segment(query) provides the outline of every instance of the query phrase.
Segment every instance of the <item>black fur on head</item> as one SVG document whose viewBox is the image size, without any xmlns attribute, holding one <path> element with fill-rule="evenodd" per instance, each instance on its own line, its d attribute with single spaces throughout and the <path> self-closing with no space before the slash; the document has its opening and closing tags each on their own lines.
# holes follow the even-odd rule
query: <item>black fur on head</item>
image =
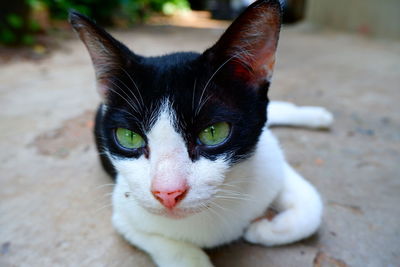
<svg viewBox="0 0 400 267">
<path fill-rule="evenodd" d="M 177 53 L 156 57 L 143 57 L 135 54 L 88 18 L 76 12 L 70 12 L 70 23 L 85 44 L 92 59 L 96 74 L 98 87 L 103 97 L 104 103 L 99 109 L 96 122 L 96 136 L 100 152 L 105 149 L 116 156 L 137 158 L 143 154 L 147 157 L 152 155 L 147 147 L 133 151 L 122 150 L 116 143 L 114 137 L 115 127 L 127 128 L 140 134 L 146 139 L 146 132 L 150 130 L 162 103 L 167 99 L 177 114 L 176 130 L 184 137 L 190 158 L 194 161 L 201 156 L 213 160 L 222 155 L 226 156 L 232 165 L 252 154 L 266 121 L 267 93 L 273 68 L 281 21 L 279 0 L 266 0 L 253 3 L 227 30 L 216 44 L 202 54 L 194 53 Z M 231 124 L 231 132 L 227 141 L 215 147 L 209 147 L 199 144 L 198 139 L 199 132 L 214 123 L 223 121 Z M 109 164 L 108 158 L 103 158 L 103 164 Z M 109 170 L 113 171 L 110 164 Z"/>
</svg>

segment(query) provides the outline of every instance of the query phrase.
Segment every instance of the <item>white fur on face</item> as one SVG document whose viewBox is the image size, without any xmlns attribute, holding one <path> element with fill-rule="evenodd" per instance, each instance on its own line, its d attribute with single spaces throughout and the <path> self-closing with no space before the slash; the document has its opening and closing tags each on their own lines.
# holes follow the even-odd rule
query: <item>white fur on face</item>
<svg viewBox="0 0 400 267">
<path fill-rule="evenodd" d="M 186 145 L 181 135 L 177 132 L 173 126 L 175 122 L 175 112 L 171 107 L 167 101 L 160 110 L 156 123 L 147 134 L 147 137 L 150 155 L 148 159 L 143 156 L 137 159 L 122 158 L 112 158 L 112 161 L 119 174 L 119 179 L 118 183 L 126 183 L 126 192 L 141 206 L 153 213 L 164 215 L 171 217 L 184 217 L 190 214 L 203 210 L 207 204 L 217 192 L 219 187 L 224 181 L 225 175 L 229 166 L 223 157 L 213 161 L 202 157 L 193 163 L 189 157 Z M 154 183 L 164 188 L 174 188 L 177 184 L 184 183 L 188 185 L 189 189 L 185 196 L 172 211 L 166 210 L 156 198 L 152 195 L 151 190 Z"/>
</svg>

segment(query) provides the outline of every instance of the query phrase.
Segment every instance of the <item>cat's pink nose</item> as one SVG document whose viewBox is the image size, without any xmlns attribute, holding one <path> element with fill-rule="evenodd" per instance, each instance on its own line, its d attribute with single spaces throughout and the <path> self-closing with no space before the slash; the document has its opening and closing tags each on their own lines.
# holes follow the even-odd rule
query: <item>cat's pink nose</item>
<svg viewBox="0 0 400 267">
<path fill-rule="evenodd" d="M 187 187 L 183 187 L 181 188 L 176 190 L 170 191 L 160 191 L 152 190 L 152 193 L 157 200 L 164 206 L 169 209 L 173 209 L 185 196 L 188 188 Z"/>
</svg>

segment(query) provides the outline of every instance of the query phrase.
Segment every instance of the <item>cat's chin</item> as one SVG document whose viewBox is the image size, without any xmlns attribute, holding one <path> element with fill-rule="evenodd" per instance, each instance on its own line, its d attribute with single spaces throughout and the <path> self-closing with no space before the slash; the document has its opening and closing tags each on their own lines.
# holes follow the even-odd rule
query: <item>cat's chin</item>
<svg viewBox="0 0 400 267">
<path fill-rule="evenodd" d="M 202 211 L 199 209 L 188 209 L 176 208 L 171 210 L 167 209 L 147 209 L 147 211 L 155 215 L 172 219 L 183 219 L 198 213 Z"/>
</svg>

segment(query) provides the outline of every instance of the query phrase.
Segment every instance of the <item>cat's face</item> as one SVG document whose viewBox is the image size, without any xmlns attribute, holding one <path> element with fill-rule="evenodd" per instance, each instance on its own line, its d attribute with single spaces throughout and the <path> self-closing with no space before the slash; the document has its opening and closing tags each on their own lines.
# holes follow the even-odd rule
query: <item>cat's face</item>
<svg viewBox="0 0 400 267">
<path fill-rule="evenodd" d="M 143 71 L 137 70 L 133 72 L 127 68 L 126 73 L 133 73 L 132 80 L 123 73 L 112 78 L 114 86 L 107 97 L 102 124 L 104 143 L 118 173 L 129 186 L 128 191 L 146 208 L 157 213 L 168 212 L 177 216 L 197 211 L 205 205 L 217 192 L 225 177 L 225 173 L 231 165 L 250 156 L 256 144 L 265 121 L 266 95 L 251 91 L 247 87 L 218 85 L 215 81 L 209 81 L 212 73 L 206 71 L 207 65 L 199 55 L 191 54 L 177 54 L 147 61 L 143 58 Z M 180 190 L 182 194 L 171 196 L 181 198 L 180 203 L 173 209 L 164 208 L 154 196 L 154 191 L 176 192 Z M 126 149 L 131 141 L 131 132 L 138 134 L 134 138 L 139 140 L 138 148 Z M 168 207 L 172 207 L 175 201 L 166 199 L 164 204 Z M 130 139 L 126 142 L 124 140 L 126 133 Z M 167 69 L 163 62 L 170 62 Z"/>
<path fill-rule="evenodd" d="M 225 174 L 235 164 L 251 156 L 266 120 L 267 92 L 274 62 L 274 57 L 280 26 L 280 11 L 278 6 L 264 1 L 258 1 L 236 20 L 215 45 L 202 54 L 192 53 L 179 53 L 158 57 L 146 58 L 135 54 L 85 17 L 73 12 L 70 17 L 71 23 L 89 50 L 96 72 L 98 87 L 104 100 L 99 128 L 99 138 L 106 154 L 110 159 L 118 175 L 118 183 L 124 183 L 127 197 L 131 197 L 150 212 L 171 217 L 184 217 L 204 209 L 213 198 L 217 196 L 221 186 L 225 181 Z"/>
</svg>

